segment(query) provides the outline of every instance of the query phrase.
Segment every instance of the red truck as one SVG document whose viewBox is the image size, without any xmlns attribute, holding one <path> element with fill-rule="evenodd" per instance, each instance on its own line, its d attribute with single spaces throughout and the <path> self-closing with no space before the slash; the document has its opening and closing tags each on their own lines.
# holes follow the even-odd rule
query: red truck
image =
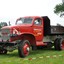
<svg viewBox="0 0 64 64">
<path fill-rule="evenodd" d="M 32 50 L 34 50 L 45 47 L 50 48 L 53 46 L 54 46 L 55 50 L 64 50 L 64 27 L 62 26 L 51 26 L 50 23 L 50 19 L 46 16 L 41 17 L 39 16 L 29 16 L 25 17 L 22 17 L 16 20 L 16 25 L 14 26 L 6 26 L 1 28 L 1 32 L 0 47 L 0 53 L 2 54 L 6 54 L 9 50 L 10 52 L 16 49 L 18 49 L 18 52 L 20 57 L 24 57 L 28 56 L 30 51 L 30 47 L 32 47 Z"/>
</svg>

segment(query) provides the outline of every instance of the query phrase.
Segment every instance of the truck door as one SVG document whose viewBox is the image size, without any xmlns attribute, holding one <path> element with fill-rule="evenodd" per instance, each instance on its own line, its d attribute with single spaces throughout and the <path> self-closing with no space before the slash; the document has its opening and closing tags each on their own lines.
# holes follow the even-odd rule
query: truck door
<svg viewBox="0 0 64 64">
<path fill-rule="evenodd" d="M 43 22 L 41 18 L 36 18 L 34 21 L 34 23 L 33 32 L 36 38 L 36 40 L 41 41 L 42 41 L 43 35 Z"/>
</svg>

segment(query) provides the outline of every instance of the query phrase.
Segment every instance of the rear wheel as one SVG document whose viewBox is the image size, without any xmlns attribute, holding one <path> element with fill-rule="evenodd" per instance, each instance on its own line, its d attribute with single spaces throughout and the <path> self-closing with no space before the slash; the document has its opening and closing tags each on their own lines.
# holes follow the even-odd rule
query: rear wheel
<svg viewBox="0 0 64 64">
<path fill-rule="evenodd" d="M 54 44 L 55 50 L 64 50 L 64 39 L 61 38 L 57 38 L 54 42 Z"/>
<path fill-rule="evenodd" d="M 62 51 L 63 49 L 64 51 L 64 40 L 62 38 L 61 43 L 60 45 Z"/>
<path fill-rule="evenodd" d="M 28 40 L 25 40 L 21 41 L 21 42 L 18 47 L 18 52 L 20 57 L 25 57 L 29 55 L 30 48 L 30 44 Z"/>
</svg>

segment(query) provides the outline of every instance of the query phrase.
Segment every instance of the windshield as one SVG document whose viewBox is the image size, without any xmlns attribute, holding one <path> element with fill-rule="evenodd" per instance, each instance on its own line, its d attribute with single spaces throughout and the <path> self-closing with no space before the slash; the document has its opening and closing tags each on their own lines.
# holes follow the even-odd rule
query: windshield
<svg viewBox="0 0 64 64">
<path fill-rule="evenodd" d="M 22 18 L 18 20 L 16 24 L 18 25 L 23 24 L 31 24 L 32 22 L 32 18 Z"/>
</svg>

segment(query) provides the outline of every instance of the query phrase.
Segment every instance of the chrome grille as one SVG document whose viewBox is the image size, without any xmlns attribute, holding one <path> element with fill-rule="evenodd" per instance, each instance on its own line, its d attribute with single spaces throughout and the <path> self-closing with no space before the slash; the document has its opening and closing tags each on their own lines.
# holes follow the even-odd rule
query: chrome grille
<svg viewBox="0 0 64 64">
<path fill-rule="evenodd" d="M 4 41 L 6 41 L 10 39 L 9 33 L 10 35 L 10 29 L 2 29 L 1 32 L 1 39 Z"/>
</svg>

